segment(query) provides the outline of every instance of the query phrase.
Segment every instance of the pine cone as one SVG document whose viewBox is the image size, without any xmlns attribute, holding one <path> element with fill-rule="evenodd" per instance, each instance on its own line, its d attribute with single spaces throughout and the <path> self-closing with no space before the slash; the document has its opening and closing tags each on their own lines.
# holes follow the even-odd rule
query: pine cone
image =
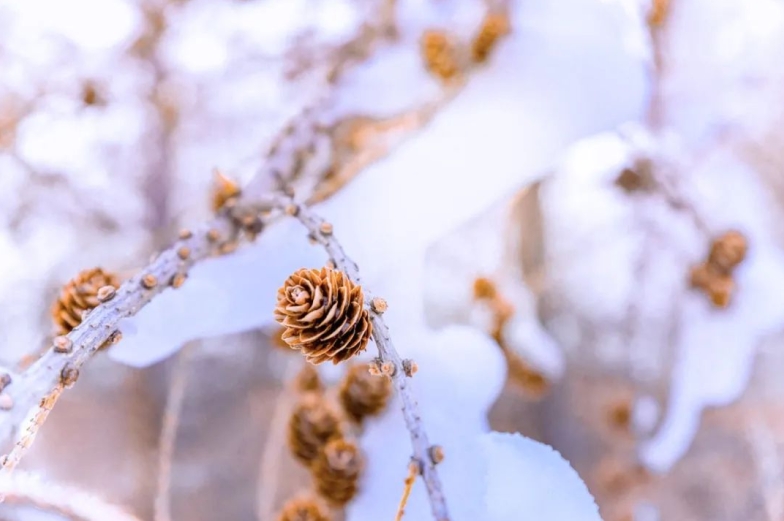
<svg viewBox="0 0 784 521">
<path fill-rule="evenodd" d="M 288 501 L 284 506 L 279 516 L 278 521 L 332 521 L 332 517 L 326 509 L 315 498 L 301 497 Z"/>
<path fill-rule="evenodd" d="M 94 308 L 100 304 L 98 297 L 98 290 L 105 286 L 119 287 L 119 280 L 114 274 L 105 272 L 100 268 L 95 268 L 82 271 L 77 277 L 67 283 L 63 288 L 59 297 L 52 307 L 51 313 L 59 334 L 67 334 L 81 323 L 83 312 Z"/>
<path fill-rule="evenodd" d="M 740 232 L 734 231 L 729 231 L 714 240 L 712 244 L 708 262 L 723 273 L 728 274 L 739 264 L 744 260 L 747 250 L 747 243 L 745 238 Z"/>
<path fill-rule="evenodd" d="M 343 408 L 349 417 L 359 424 L 365 417 L 379 414 L 386 406 L 391 393 L 391 382 L 388 377 L 371 375 L 366 365 L 357 365 L 349 369 L 340 387 L 339 397 Z"/>
<path fill-rule="evenodd" d="M 318 364 L 331 359 L 334 365 L 349 358 L 365 349 L 372 332 L 372 325 L 364 305 L 364 296 L 360 286 L 355 285 L 341 272 L 326 268 L 319 270 L 301 269 L 289 277 L 278 291 L 275 319 L 287 329 L 281 337 L 291 348 L 300 350 L 309 362 Z"/>
<path fill-rule="evenodd" d="M 299 461 L 308 466 L 316 459 L 319 453 L 328 441 L 341 436 L 340 421 L 338 415 L 328 404 L 323 397 L 313 394 L 305 395 L 295 408 L 289 422 L 288 442 L 291 452 Z"/>
<path fill-rule="evenodd" d="M 313 473 L 316 483 L 316 488 L 319 494 L 332 504 L 339 507 L 348 503 L 357 494 L 360 474 L 363 468 L 363 456 L 355 443 L 344 439 L 334 439 L 325 446 L 323 451 L 315 462 L 313 468 Z"/>
</svg>

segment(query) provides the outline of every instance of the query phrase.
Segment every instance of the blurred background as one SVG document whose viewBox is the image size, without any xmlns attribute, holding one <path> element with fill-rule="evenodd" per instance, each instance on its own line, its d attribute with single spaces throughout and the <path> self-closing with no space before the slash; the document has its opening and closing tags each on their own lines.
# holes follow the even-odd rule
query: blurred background
<svg viewBox="0 0 784 521">
<path fill-rule="evenodd" d="M 396 275 L 416 264 L 425 320 L 434 328 L 456 323 L 475 325 L 494 337 L 508 364 L 508 381 L 488 420 L 495 430 L 524 433 L 561 451 L 588 485 L 605 521 L 784 521 L 784 382 L 784 214 L 784 3 L 780 0 L 70 0 L 0 0 L 0 365 L 19 371 L 35 360 L 57 332 L 50 310 L 64 285 L 84 268 L 100 266 L 125 279 L 171 242 L 180 228 L 207 221 L 215 210 L 215 194 L 228 182 L 247 183 L 278 150 L 281 135 L 302 134 L 289 168 L 275 174 L 312 202 L 354 201 L 346 210 L 361 218 L 366 194 L 384 185 L 449 232 L 411 253 L 401 245 Z M 55 409 L 21 468 L 104 498 L 145 520 L 264 520 L 309 479 L 287 453 L 270 476 L 261 457 L 283 441 L 271 427 L 301 357 L 275 347 L 276 330 L 266 329 L 195 341 L 164 361 L 136 369 L 99 352 Z M 21 520 L 82 518 L 23 495 L 0 506 L 0 519 Z M 166 403 L 183 399 L 173 440 L 165 437 Z M 475 202 L 445 216 L 440 209 L 463 199 Z M 406 218 L 407 208 L 385 208 L 390 220 Z M 275 481 L 273 498 L 259 493 Z"/>
</svg>

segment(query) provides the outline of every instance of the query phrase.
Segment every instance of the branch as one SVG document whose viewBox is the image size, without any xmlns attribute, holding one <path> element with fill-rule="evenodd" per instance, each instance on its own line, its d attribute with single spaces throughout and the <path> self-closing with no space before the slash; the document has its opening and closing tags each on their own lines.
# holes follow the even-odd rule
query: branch
<svg viewBox="0 0 784 521">
<path fill-rule="evenodd" d="M 6 502 L 26 506 L 32 506 L 40 510 L 57 514 L 68 519 L 83 521 L 141 521 L 140 519 L 119 507 L 108 503 L 99 498 L 75 488 L 45 482 L 30 473 L 21 471 L 12 476 L 3 476 L 0 480 L 0 494 L 6 496 Z"/>
<path fill-rule="evenodd" d="M 377 305 L 371 305 L 369 311 L 370 318 L 373 328 L 373 338 L 378 349 L 380 362 L 395 384 L 402 404 L 402 410 L 406 426 L 409 432 L 415 461 L 425 483 L 433 516 L 438 521 L 449 521 L 448 511 L 436 465 L 440 457 L 435 458 L 430 454 L 443 452 L 440 447 L 431 446 L 423 425 L 418 406 L 412 390 L 409 386 L 408 379 L 413 373 L 410 360 L 403 361 L 394 346 L 387 326 L 382 317 L 383 310 Z M 357 286 L 361 284 L 359 269 L 356 263 L 348 257 L 332 232 L 332 226 L 303 205 L 296 205 L 290 197 L 277 196 L 272 199 L 274 208 L 296 217 L 310 233 L 311 237 L 325 248 L 337 268 L 349 277 Z M 380 299 L 372 299 L 367 287 L 363 287 L 367 302 L 380 302 Z"/>
<path fill-rule="evenodd" d="M 176 437 L 185 397 L 185 390 L 187 385 L 189 362 L 196 345 L 191 343 L 185 346 L 179 353 L 176 359 L 167 395 L 167 400 L 159 442 L 158 472 L 156 496 L 154 502 L 154 521 L 171 521 L 171 477 Z"/>
</svg>

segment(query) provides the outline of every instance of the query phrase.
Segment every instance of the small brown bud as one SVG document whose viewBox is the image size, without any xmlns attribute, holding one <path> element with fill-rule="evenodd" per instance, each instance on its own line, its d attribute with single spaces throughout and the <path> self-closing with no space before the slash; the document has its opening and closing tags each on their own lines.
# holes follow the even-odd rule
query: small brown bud
<svg viewBox="0 0 784 521">
<path fill-rule="evenodd" d="M 14 403 L 12 397 L 6 393 L 2 393 L 0 396 L 0 410 L 4 410 L 7 411 L 13 408 Z"/>
<path fill-rule="evenodd" d="M 64 387 L 69 388 L 75 384 L 78 379 L 79 375 L 79 369 L 69 363 L 64 366 L 61 372 L 61 382 Z"/>
<path fill-rule="evenodd" d="M 100 302 L 106 302 L 114 298 L 116 294 L 116 289 L 112 286 L 108 285 L 100 288 L 97 293 L 97 297 Z"/>
<path fill-rule="evenodd" d="M 54 351 L 58 353 L 68 353 L 72 352 L 73 347 L 73 343 L 68 337 L 64 336 L 57 336 L 54 340 Z"/>
<path fill-rule="evenodd" d="M 187 274 L 183 273 L 176 273 L 172 278 L 170 284 L 175 289 L 179 288 L 183 285 L 187 278 Z"/>
<path fill-rule="evenodd" d="M 141 285 L 146 289 L 152 289 L 156 287 L 158 283 L 156 276 L 152 274 L 144 275 L 141 281 Z"/>
<path fill-rule="evenodd" d="M 731 276 L 724 275 L 718 275 L 711 279 L 707 288 L 707 292 L 714 306 L 720 308 L 725 308 L 729 306 L 732 294 L 734 292 L 735 284 Z"/>
<path fill-rule="evenodd" d="M 260 233 L 263 229 L 264 225 L 261 219 L 258 215 L 248 215 L 242 218 L 242 226 L 245 232 L 252 237 L 254 237 Z"/>
<path fill-rule="evenodd" d="M 300 209 L 298 205 L 294 204 L 288 204 L 285 208 L 285 213 L 290 216 L 297 216 L 299 213 Z"/>
<path fill-rule="evenodd" d="M 220 245 L 219 251 L 222 255 L 226 255 L 235 252 L 238 247 L 237 241 L 230 241 Z"/>
<path fill-rule="evenodd" d="M 326 222 L 322 222 L 319 226 L 319 228 L 320 232 L 324 235 L 331 235 L 333 232 L 333 225 L 330 223 Z"/>
<path fill-rule="evenodd" d="M 474 282 L 474 298 L 478 300 L 489 299 L 494 299 L 497 295 L 497 291 L 495 283 L 488 278 L 484 277 L 477 277 Z"/>
<path fill-rule="evenodd" d="M 734 268 L 744 260 L 747 252 L 747 242 L 745 237 L 739 232 L 734 230 L 725 233 L 717 238 L 713 241 L 709 255 L 708 263 L 717 270 L 725 274 L 729 274 Z"/>
<path fill-rule="evenodd" d="M 121 331 L 120 330 L 116 330 L 111 333 L 109 337 L 104 344 L 104 346 L 113 345 L 115 345 L 121 341 L 123 336 Z"/>
<path fill-rule="evenodd" d="M 208 231 L 206 235 L 208 241 L 214 243 L 219 241 L 221 237 L 221 236 L 220 232 L 216 229 L 213 228 Z"/>
<path fill-rule="evenodd" d="M 391 362 L 388 361 L 381 364 L 381 372 L 385 375 L 391 377 L 396 373 L 396 366 Z"/>
<path fill-rule="evenodd" d="M 405 359 L 402 361 L 402 365 L 404 373 L 407 377 L 412 377 L 418 370 L 418 364 L 414 361 L 410 359 Z"/>
<path fill-rule="evenodd" d="M 690 278 L 690 285 L 695 288 L 702 289 L 707 288 L 711 280 L 715 276 L 708 265 L 704 263 L 700 263 L 691 269 Z"/>
<path fill-rule="evenodd" d="M 0 375 L 0 392 L 6 388 L 12 381 L 11 375 L 7 373 L 3 373 L 1 374 Z"/>
<path fill-rule="evenodd" d="M 372 376 L 379 377 L 384 376 L 381 370 L 381 361 L 377 359 L 368 365 L 368 370 L 369 374 L 374 375 Z"/>
<path fill-rule="evenodd" d="M 186 246 L 182 246 L 177 250 L 177 254 L 180 259 L 182 260 L 186 260 L 190 257 L 191 249 Z"/>
<path fill-rule="evenodd" d="M 371 307 L 373 311 L 379 314 L 383 314 L 387 310 L 388 306 L 387 302 L 382 298 L 378 297 L 374 297 L 371 302 Z"/>
<path fill-rule="evenodd" d="M 444 460 L 445 456 L 444 448 L 439 445 L 432 445 L 428 450 L 429 455 L 431 460 L 434 464 L 438 464 Z"/>
<path fill-rule="evenodd" d="M 185 240 L 189 239 L 193 236 L 192 232 L 188 229 L 182 229 L 179 233 L 179 237 L 181 240 Z"/>
</svg>

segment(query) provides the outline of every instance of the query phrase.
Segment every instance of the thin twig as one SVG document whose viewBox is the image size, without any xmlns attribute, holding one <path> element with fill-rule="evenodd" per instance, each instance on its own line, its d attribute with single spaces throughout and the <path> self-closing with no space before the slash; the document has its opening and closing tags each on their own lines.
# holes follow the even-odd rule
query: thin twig
<svg viewBox="0 0 784 521">
<path fill-rule="evenodd" d="M 406 426 L 410 435 L 414 460 L 420 467 L 420 471 L 426 486 L 433 516 L 438 521 L 449 521 L 449 516 L 445 498 L 435 464 L 430 456 L 431 445 L 421 419 L 418 405 L 408 381 L 402 360 L 394 346 L 387 326 L 380 313 L 376 312 L 371 305 L 369 312 L 373 330 L 373 337 L 382 363 L 393 365 L 391 377 L 397 389 L 402 405 L 402 410 Z M 294 214 L 309 232 L 311 237 L 325 248 L 337 268 L 349 277 L 356 285 L 361 285 L 361 278 L 357 264 L 349 258 L 325 221 L 303 205 L 297 206 L 291 198 L 284 196 L 277 196 L 273 198 L 273 207 L 285 212 L 287 208 L 295 208 Z M 366 296 L 366 301 L 372 301 L 370 293 L 366 287 L 362 289 Z"/>
<path fill-rule="evenodd" d="M 256 513 L 259 521 L 267 521 L 273 518 L 275 503 L 275 498 L 280 475 L 280 462 L 285 442 L 287 420 L 291 414 L 293 402 L 294 390 L 288 386 L 283 388 L 276 400 L 272 417 L 268 430 L 268 435 L 263 448 L 258 475 Z M 298 367 L 299 358 L 291 357 L 287 363 L 285 371 L 287 381 L 292 378 L 294 368 Z"/>
<path fill-rule="evenodd" d="M 166 407 L 164 412 L 159 442 L 158 470 L 156 495 L 154 503 L 154 521 L 171 521 L 171 478 L 174 452 L 178 427 L 184 401 L 187 382 L 189 363 L 196 344 L 191 343 L 187 345 L 178 353 L 173 370 L 168 390 Z"/>
<path fill-rule="evenodd" d="M 410 462 L 408 469 L 408 474 L 404 482 L 404 489 L 398 508 L 397 513 L 395 517 L 395 521 L 402 521 L 407 503 L 413 488 L 419 468 L 415 462 Z"/>
<path fill-rule="evenodd" d="M 152 300 L 176 281 L 182 281 L 192 266 L 205 259 L 231 250 L 237 241 L 246 237 L 241 233 L 248 225 L 244 218 L 255 219 L 258 215 L 260 197 L 269 190 L 271 180 L 294 170 L 302 157 L 314 147 L 314 141 L 323 138 L 313 124 L 319 110 L 325 108 L 330 93 L 324 93 L 315 109 L 307 110 L 288 125 L 264 159 L 264 164 L 243 191 L 236 204 L 191 233 L 182 234 L 180 238 L 121 286 L 113 299 L 91 310 L 79 326 L 66 336 L 73 349 L 68 353 L 57 352 L 51 347 L 35 362 L 11 382 L 4 390 L 13 405 L 9 410 L 0 410 L 0 442 L 22 429 L 22 433 L 9 454 L 0 459 L 0 476 L 10 474 L 28 449 L 56 399 L 62 391 L 61 375 L 66 366 L 77 374 L 84 364 L 111 338 L 119 339 L 120 335 L 118 328 L 121 320 L 133 316 Z M 350 56 L 336 55 L 334 67 L 342 74 L 349 70 L 347 62 L 358 63 L 357 55 Z M 32 413 L 34 421 L 25 424 L 25 420 Z M 248 235 L 252 238 L 258 233 L 257 229 Z"/>
<path fill-rule="evenodd" d="M 34 475 L 23 471 L 19 471 L 12 476 L 0 476 L 0 493 L 5 495 L 7 503 L 23 506 L 31 506 L 43 511 L 57 514 L 63 517 L 77 521 L 141 521 L 141 519 L 119 507 L 106 502 L 98 497 L 75 488 L 46 482 Z"/>
</svg>

